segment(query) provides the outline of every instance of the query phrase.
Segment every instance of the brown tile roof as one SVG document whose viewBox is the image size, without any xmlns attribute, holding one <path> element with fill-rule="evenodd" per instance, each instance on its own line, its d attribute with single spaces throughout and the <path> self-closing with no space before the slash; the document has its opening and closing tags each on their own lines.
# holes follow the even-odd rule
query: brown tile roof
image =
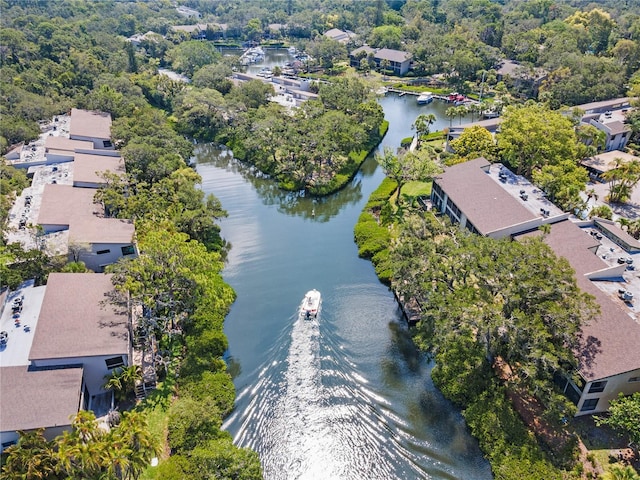
<svg viewBox="0 0 640 480">
<path fill-rule="evenodd" d="M 537 216 L 523 206 L 484 171 L 482 167 L 488 167 L 491 162 L 481 157 L 480 158 L 452 166 L 434 180 L 443 190 L 481 234 L 486 235 L 498 230 L 535 219 Z"/>
<path fill-rule="evenodd" d="M 613 121 L 604 123 L 604 125 L 608 130 L 610 135 L 615 135 L 631 131 L 631 128 L 620 121 Z"/>
<path fill-rule="evenodd" d="M 578 279 L 578 286 L 584 291 L 594 296 L 601 309 L 601 314 L 594 320 L 582 327 L 581 345 L 578 357 L 580 364 L 580 371 L 587 380 L 601 379 L 640 368 L 640 354 L 638 354 L 638 345 L 640 345 L 640 325 L 635 321 L 605 292 L 601 290 L 589 280 L 583 277 Z"/>
<path fill-rule="evenodd" d="M 592 321 L 582 327 L 580 348 L 577 353 L 580 371 L 586 380 L 596 380 L 640 368 L 640 356 L 638 348 L 640 344 L 640 325 L 631 318 L 611 296 L 597 287 L 585 274 L 605 268 L 607 264 L 589 249 L 600 243 L 569 220 L 552 224 L 550 233 L 544 236 L 544 240 L 558 256 L 566 258 L 576 273 L 577 284 L 585 292 L 595 297 L 596 303 L 600 305 L 601 313 Z"/>
<path fill-rule="evenodd" d="M 550 225 L 550 232 L 544 236 L 544 241 L 550 246 L 557 256 L 566 258 L 579 276 L 583 276 L 590 273 L 599 271 L 607 268 L 610 266 L 596 254 L 596 249 L 600 246 L 600 242 L 595 238 L 587 233 L 574 223 L 568 220 L 564 220 Z"/>
<path fill-rule="evenodd" d="M 41 225 L 69 225 L 69 240 L 84 243 L 129 243 L 133 241 L 135 226 L 130 221 L 103 217 L 104 211 L 101 205 L 93 202 L 96 190 L 89 188 L 80 188 L 67 185 L 45 185 L 42 197 L 37 223 Z"/>
<path fill-rule="evenodd" d="M 0 367 L 0 403 L 2 410 L 0 417 L 0 431 L 30 430 L 45 427 L 67 426 L 71 424 L 71 416 L 78 412 L 80 404 L 82 377 L 83 372 L 81 367 L 39 371 L 28 371 L 28 366 Z"/>
<path fill-rule="evenodd" d="M 73 179 L 74 183 L 78 182 L 87 183 L 104 184 L 104 179 L 96 173 L 109 171 L 113 173 L 121 174 L 125 174 L 125 165 L 122 157 L 117 157 L 101 155 L 83 154 L 76 154 L 74 159 L 73 174 Z"/>
<path fill-rule="evenodd" d="M 71 138 L 76 137 L 107 139 L 111 139 L 111 117 L 109 113 L 83 110 L 74 108 L 71 112 L 70 124 L 69 129 L 69 134 Z"/>
<path fill-rule="evenodd" d="M 47 285 L 30 353 L 29 360 L 85 357 L 90 356 L 127 354 L 129 349 L 128 316 L 126 308 L 109 303 L 114 290 L 111 280 L 112 275 L 88 273 L 51 273 L 48 278 Z"/>
<path fill-rule="evenodd" d="M 76 149 L 93 149 L 93 142 L 81 140 L 73 140 L 66 137 L 56 136 L 50 136 L 45 138 L 45 151 L 55 150 L 56 151 L 65 151 L 72 152 Z"/>
</svg>

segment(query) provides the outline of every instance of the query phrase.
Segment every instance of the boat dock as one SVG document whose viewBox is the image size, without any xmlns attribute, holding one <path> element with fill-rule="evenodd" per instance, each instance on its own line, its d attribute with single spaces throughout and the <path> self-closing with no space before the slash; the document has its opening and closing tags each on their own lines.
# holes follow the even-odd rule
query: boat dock
<svg viewBox="0 0 640 480">
<path fill-rule="evenodd" d="M 414 298 L 407 300 L 404 299 L 404 296 L 398 295 L 398 293 L 394 288 L 393 292 L 396 299 L 400 307 L 409 326 L 414 326 L 420 321 L 421 317 L 421 308 L 419 302 Z"/>
<path fill-rule="evenodd" d="M 403 90 L 396 88 L 390 87 L 386 87 L 386 92 L 397 93 L 399 97 L 407 94 L 417 96 L 419 96 L 423 93 L 421 92 Z M 455 101 L 450 99 L 448 95 L 431 94 L 433 98 L 448 103 L 456 103 Z M 467 97 L 464 103 L 480 103 Z"/>
</svg>

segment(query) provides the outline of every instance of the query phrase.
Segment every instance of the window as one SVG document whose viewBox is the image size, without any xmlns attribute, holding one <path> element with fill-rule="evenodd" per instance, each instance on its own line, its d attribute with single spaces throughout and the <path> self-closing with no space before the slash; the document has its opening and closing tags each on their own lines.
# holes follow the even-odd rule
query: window
<svg viewBox="0 0 640 480">
<path fill-rule="evenodd" d="M 599 400 L 599 398 L 595 398 L 593 399 L 589 399 L 585 400 L 582 406 L 581 411 L 588 411 L 595 410 Z"/>
<path fill-rule="evenodd" d="M 106 148 L 111 148 L 112 146 L 112 142 L 109 140 L 104 140 L 103 143 L 103 147 Z"/>
<path fill-rule="evenodd" d="M 118 357 L 109 358 L 105 360 L 106 365 L 109 370 L 119 367 L 124 366 L 124 360 L 122 356 L 118 356 Z"/>
<path fill-rule="evenodd" d="M 607 381 L 597 381 L 592 383 L 589 389 L 588 393 L 599 393 L 604 391 L 605 387 L 606 387 Z"/>
<path fill-rule="evenodd" d="M 135 253 L 135 250 L 133 245 L 126 245 L 128 246 L 121 247 L 122 255 L 131 255 Z"/>
<path fill-rule="evenodd" d="M 104 250 L 100 250 L 96 252 L 99 255 L 110 253 L 110 249 L 106 249 Z"/>
<path fill-rule="evenodd" d="M 640 377 L 632 377 L 630 378 L 629 378 L 628 382 L 640 382 Z"/>
</svg>

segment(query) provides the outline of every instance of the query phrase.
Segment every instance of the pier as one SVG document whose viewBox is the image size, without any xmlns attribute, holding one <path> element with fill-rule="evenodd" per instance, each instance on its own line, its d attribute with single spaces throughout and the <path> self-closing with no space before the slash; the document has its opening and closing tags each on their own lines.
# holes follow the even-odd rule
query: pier
<svg viewBox="0 0 640 480">
<path fill-rule="evenodd" d="M 391 87 L 387 87 L 386 92 L 396 93 L 400 96 L 403 96 L 407 94 L 416 96 L 420 96 L 422 92 L 410 91 L 400 89 Z M 457 103 L 454 101 L 449 99 L 448 95 L 431 94 L 433 98 L 448 103 Z M 479 103 L 478 101 L 470 99 L 471 98 L 466 97 L 465 103 Z"/>
</svg>

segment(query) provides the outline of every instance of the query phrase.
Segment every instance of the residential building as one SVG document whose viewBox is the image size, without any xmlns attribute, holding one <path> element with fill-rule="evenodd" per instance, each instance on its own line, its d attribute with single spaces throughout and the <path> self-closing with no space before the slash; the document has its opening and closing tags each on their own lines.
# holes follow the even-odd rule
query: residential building
<svg viewBox="0 0 640 480">
<path fill-rule="evenodd" d="M 560 221 L 568 216 L 540 196 L 538 191 L 521 177 L 517 177 L 499 164 L 493 164 L 481 157 L 474 160 L 462 163 L 446 169 L 443 173 L 434 178 L 431 197 L 432 206 L 436 211 L 446 215 L 454 222 L 474 233 L 494 238 L 504 238 L 519 232 L 536 229 L 542 224 Z M 506 187 L 518 192 L 518 197 L 508 191 Z"/>
<path fill-rule="evenodd" d="M 333 40 L 343 44 L 346 44 L 355 40 L 357 35 L 353 32 L 348 30 L 343 30 L 334 28 L 327 31 L 323 34 L 325 37 Z"/>
<path fill-rule="evenodd" d="M 412 56 L 409 52 L 384 48 L 380 49 L 374 49 L 366 45 L 353 50 L 350 54 L 350 64 L 352 67 L 359 68 L 361 58 L 372 58 L 377 68 L 381 68 L 385 60 L 388 62 L 388 68 L 392 70 L 395 75 L 402 76 L 408 72 L 411 66 Z"/>
<path fill-rule="evenodd" d="M 631 136 L 632 131 L 630 127 L 623 122 L 625 122 L 627 109 L 613 111 L 607 111 L 601 114 L 596 118 L 589 118 L 588 123 L 605 133 L 605 151 L 620 150 L 624 149 Z M 583 121 L 587 120 L 583 118 Z"/>
<path fill-rule="evenodd" d="M 90 111 L 73 108 L 71 111 L 71 115 L 69 127 L 69 139 L 74 140 L 91 141 L 96 149 L 114 149 L 111 139 L 111 126 L 112 122 L 110 113 L 94 111 Z"/>
<path fill-rule="evenodd" d="M 627 262 L 605 262 L 601 255 L 611 251 L 602 247 L 602 240 L 590 234 L 571 221 L 566 220 L 552 225 L 549 232 L 543 236 L 544 242 L 552 248 L 557 256 L 565 258 L 574 270 L 579 288 L 593 297 L 600 310 L 594 319 L 582 324 L 577 353 L 579 382 L 564 377 L 560 384 L 566 394 L 577 406 L 577 415 L 582 415 L 607 411 L 611 402 L 621 393 L 627 395 L 640 391 L 640 356 L 637 351 L 640 340 L 640 326 L 637 315 L 617 292 L 621 288 L 638 289 L 637 285 L 631 286 L 626 273 Z M 596 234 L 603 230 L 597 220 L 592 231 Z M 541 231 L 526 235 L 541 235 Z M 608 229 L 612 230 L 612 225 L 608 225 Z"/>
<path fill-rule="evenodd" d="M 44 437 L 50 440 L 63 432 L 70 429 L 73 416 L 79 411 L 83 402 L 82 385 L 83 370 L 81 365 L 62 369 L 40 370 L 32 370 L 26 365 L 0 367 L 0 403 L 2 410 L 0 417 L 0 452 L 19 440 L 18 430 L 27 432 L 45 428 Z"/>
<path fill-rule="evenodd" d="M 34 286 L 32 281 L 21 285 L 17 290 L 0 295 L 0 328 L 9 339 L 0 352 L 0 441 L 3 450 L 18 439 L 17 430 L 29 431 L 45 427 L 45 437 L 51 439 L 70 427 L 72 417 L 81 409 L 91 409 L 99 416 L 106 415 L 112 406 L 112 394 L 104 389 L 105 377 L 118 366 L 129 365 L 132 361 L 130 316 L 127 305 L 121 302 L 114 289 L 110 275 L 87 273 L 50 273 L 46 286 Z M 12 306 L 17 298 L 23 303 L 17 318 Z"/>
<path fill-rule="evenodd" d="M 618 167 L 619 165 L 633 161 L 639 161 L 640 158 L 625 152 L 617 150 L 610 151 L 604 152 L 582 160 L 581 164 L 589 171 L 591 178 L 603 182 L 602 175 L 603 174 Z"/>
<path fill-rule="evenodd" d="M 577 109 L 584 112 L 581 121 L 583 123 L 590 124 L 592 119 L 598 122 L 601 116 L 607 112 L 612 113 L 610 120 L 621 121 L 622 117 L 630 108 L 630 99 L 626 97 L 578 105 L 572 107 L 572 110 Z M 473 126 L 482 126 L 492 133 L 496 133 L 499 129 L 502 118 L 497 117 L 480 121 L 468 123 L 456 126 L 454 125 L 450 128 L 448 139 L 451 140 L 459 137 L 462 131 Z M 628 136 L 625 129 L 616 124 L 607 126 L 610 131 L 610 138 L 607 150 L 614 150 L 616 145 L 626 144 L 628 140 Z M 604 123 L 610 123 L 608 119 L 604 118 L 605 121 L 601 126 L 593 125 L 605 132 L 605 128 Z M 622 137 L 613 135 L 622 135 L 624 132 L 625 140 L 621 140 Z"/>
<path fill-rule="evenodd" d="M 536 187 L 498 164 L 490 164 L 484 157 L 446 168 L 444 173 L 434 179 L 431 200 L 434 209 L 474 233 L 495 238 L 509 237 L 516 239 L 542 235 L 540 226 L 548 223 L 550 232 L 542 237 L 559 257 L 565 257 L 575 271 L 578 288 L 593 296 L 600 309 L 596 318 L 582 325 L 579 348 L 576 352 L 580 382 L 564 379 L 561 385 L 568 397 L 576 403 L 579 415 L 606 411 L 611 400 L 621 393 L 628 394 L 640 391 L 640 357 L 637 353 L 640 342 L 640 306 L 632 300 L 640 296 L 640 282 L 635 274 L 634 257 L 640 250 L 640 243 L 610 221 L 599 219 L 588 222 L 575 223 L 569 220 L 570 215 L 553 206 Z"/>
<path fill-rule="evenodd" d="M 96 189 L 102 186 L 106 183 L 102 174 L 108 172 L 123 176 L 126 173 L 124 159 L 118 156 L 78 153 L 74 154 L 73 175 L 73 187 L 91 188 Z"/>
<path fill-rule="evenodd" d="M 83 365 L 83 392 L 86 398 L 84 408 L 91 408 L 91 398 L 106 392 L 103 386 L 106 378 L 116 367 L 129 365 L 130 353 L 130 338 L 129 315 L 126 305 L 119 304 L 111 281 L 112 275 L 87 273 L 51 273 L 48 278 L 43 301 L 38 317 L 31 348 L 28 358 L 33 369 L 61 368 L 74 365 Z"/>
<path fill-rule="evenodd" d="M 528 98 L 537 97 L 540 84 L 547 78 L 548 74 L 545 70 L 524 65 L 512 60 L 503 60 L 496 68 L 496 76 L 498 81 L 504 81 L 511 85 L 521 95 Z"/>
<path fill-rule="evenodd" d="M 54 184 L 44 186 L 37 224 L 41 226 L 45 235 L 64 231 L 68 232 L 67 252 L 70 261 L 75 260 L 83 261 L 88 268 L 96 272 L 102 272 L 106 266 L 116 262 L 123 257 L 136 257 L 138 253 L 134 240 L 134 226 L 131 221 L 105 217 L 102 205 L 94 202 L 95 189 Z"/>
</svg>

